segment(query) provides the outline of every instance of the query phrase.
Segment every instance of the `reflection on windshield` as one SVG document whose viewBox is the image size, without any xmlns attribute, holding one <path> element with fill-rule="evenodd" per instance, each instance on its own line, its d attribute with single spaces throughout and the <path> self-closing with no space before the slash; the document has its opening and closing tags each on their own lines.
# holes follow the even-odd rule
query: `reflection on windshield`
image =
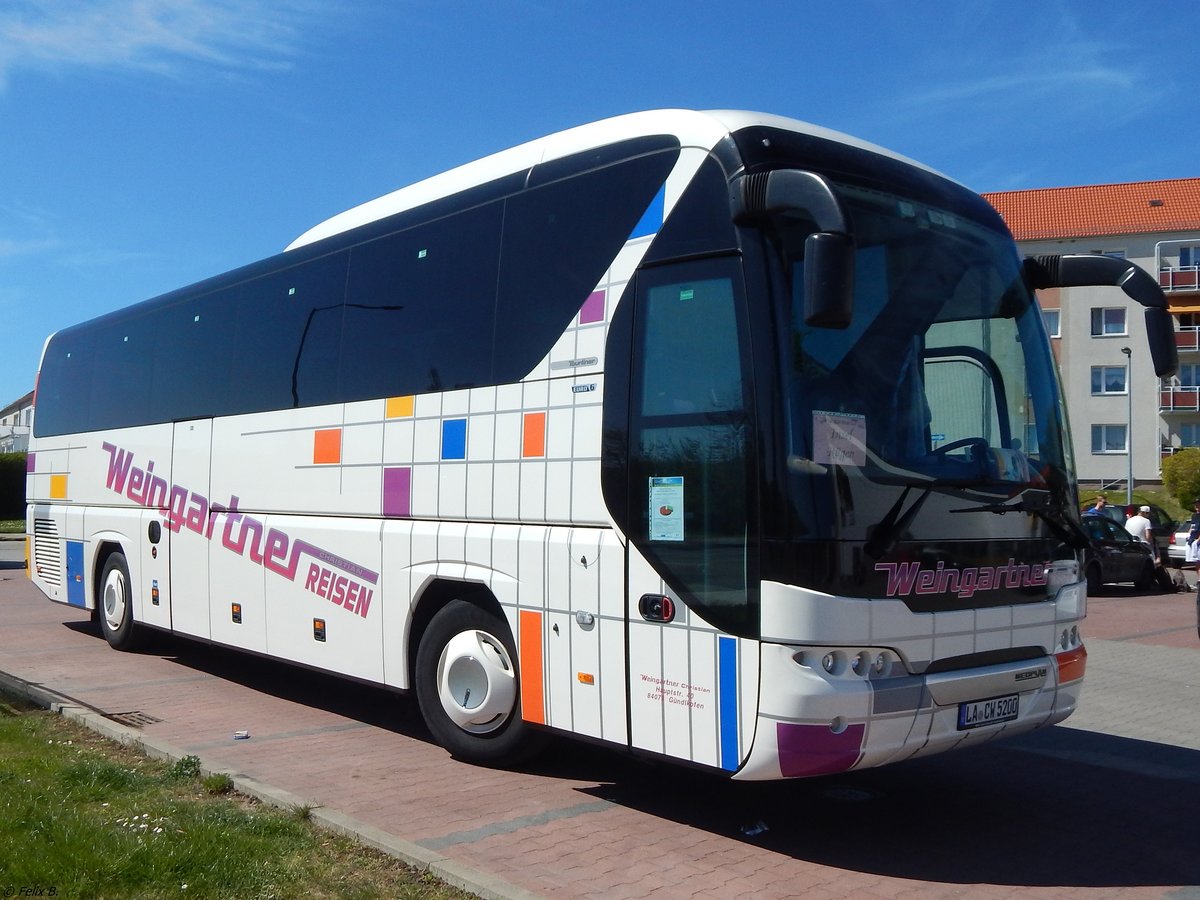
<svg viewBox="0 0 1200 900">
<path fill-rule="evenodd" d="M 876 192 L 842 186 L 838 189 L 852 215 L 857 243 L 854 319 L 845 331 L 806 327 L 801 296 L 794 297 L 792 317 L 791 470 L 817 472 L 829 466 L 857 466 L 871 480 L 913 484 L 943 483 L 1012 496 L 1022 488 L 1070 481 L 1053 363 L 1037 307 L 1024 286 L 1012 244 L 993 230 L 925 205 Z M 793 284 L 802 285 L 803 259 L 795 260 Z"/>
</svg>

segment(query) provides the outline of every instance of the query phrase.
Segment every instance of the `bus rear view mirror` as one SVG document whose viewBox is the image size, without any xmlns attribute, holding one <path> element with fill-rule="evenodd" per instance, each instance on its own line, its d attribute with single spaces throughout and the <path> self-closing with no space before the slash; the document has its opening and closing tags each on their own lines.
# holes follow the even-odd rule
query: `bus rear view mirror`
<svg viewBox="0 0 1200 900">
<path fill-rule="evenodd" d="M 1175 374 L 1178 368 L 1178 354 L 1167 299 L 1158 283 L 1145 270 L 1125 259 L 1096 254 L 1068 254 L 1025 257 L 1023 269 L 1024 278 L 1030 290 L 1085 286 L 1116 286 L 1144 307 L 1147 338 L 1155 372 L 1158 377 L 1167 377 Z"/>
<path fill-rule="evenodd" d="M 844 329 L 851 325 L 853 310 L 854 284 L 854 242 L 848 235 L 825 232 L 818 232 L 808 236 L 805 242 L 804 269 L 804 303 L 805 323 L 812 327 Z"/>
<path fill-rule="evenodd" d="M 852 319 L 854 280 L 854 243 L 843 206 L 827 180 L 816 173 L 793 169 L 778 169 L 745 175 L 734 180 L 730 186 L 731 207 L 735 224 L 766 227 L 778 238 L 785 260 L 794 265 L 802 259 L 805 321 L 808 326 L 841 329 L 848 327 Z M 789 265 L 789 274 L 796 270 Z"/>
</svg>

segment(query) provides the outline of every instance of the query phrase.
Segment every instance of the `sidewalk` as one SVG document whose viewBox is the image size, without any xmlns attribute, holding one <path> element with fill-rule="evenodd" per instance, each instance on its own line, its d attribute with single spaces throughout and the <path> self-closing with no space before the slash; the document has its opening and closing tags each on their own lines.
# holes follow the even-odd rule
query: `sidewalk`
<svg viewBox="0 0 1200 900">
<path fill-rule="evenodd" d="M 1120 624 L 1089 643 L 1088 679 L 1081 708 L 1064 727 L 840 780 L 746 785 L 672 767 L 653 767 L 579 742 L 556 741 L 548 754 L 515 773 L 459 764 L 431 741 L 411 704 L 382 690 L 184 640 L 165 638 L 152 652 L 112 652 L 81 611 L 48 602 L 17 569 L 0 569 L 0 602 L 5 624 L 0 649 L 0 683 L 159 757 L 198 755 L 208 771 L 228 772 L 240 790 L 278 805 L 315 804 L 314 818 L 483 897 L 790 897 L 1005 896 L 1017 888 L 1030 897 L 1080 896 L 1106 885 L 1105 898 L 1171 896 L 1170 885 L 1200 883 L 1200 866 L 1185 849 L 1193 838 L 1186 811 L 1197 794 L 1196 758 L 1170 746 L 1200 751 L 1200 647 L 1196 640 L 1193 595 L 1176 594 L 1136 601 L 1136 629 Z M 1177 824 L 1156 850 L 1179 860 L 1162 876 L 1132 871 L 1123 851 L 1126 824 L 1064 808 L 1076 794 L 1109 804 L 1135 802 L 1148 791 L 1155 814 Z M 996 793 L 984 785 L 998 772 L 1030 773 L 1054 786 L 1036 788 L 1043 806 L 1024 808 L 1020 790 Z M 947 786 L 976 781 L 992 808 L 966 831 L 957 823 L 962 801 Z M 1068 813 L 1071 853 L 1052 841 L 1040 855 L 1027 838 Z M 1112 621 L 1131 602 L 1119 597 L 1094 605 Z M 755 838 L 743 830 L 761 820 L 771 829 Z M 233 740 L 239 730 L 249 730 L 250 740 Z M 1106 735 L 1158 745 L 1132 745 Z M 1025 822 L 1014 834 L 1009 816 Z M 883 842 L 866 838 L 883 827 Z"/>
</svg>

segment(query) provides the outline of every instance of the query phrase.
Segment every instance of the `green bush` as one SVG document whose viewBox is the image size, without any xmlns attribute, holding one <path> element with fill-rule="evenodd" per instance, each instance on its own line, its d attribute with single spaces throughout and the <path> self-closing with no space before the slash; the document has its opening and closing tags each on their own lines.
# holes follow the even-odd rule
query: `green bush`
<svg viewBox="0 0 1200 900">
<path fill-rule="evenodd" d="M 26 453 L 19 453 L 0 454 L 0 519 L 24 519 L 25 512 Z"/>
<path fill-rule="evenodd" d="M 1168 493 L 1175 497 L 1185 509 L 1190 509 L 1193 499 L 1200 497 L 1200 448 L 1187 448 L 1162 460 L 1162 477 L 1164 486 Z"/>
</svg>

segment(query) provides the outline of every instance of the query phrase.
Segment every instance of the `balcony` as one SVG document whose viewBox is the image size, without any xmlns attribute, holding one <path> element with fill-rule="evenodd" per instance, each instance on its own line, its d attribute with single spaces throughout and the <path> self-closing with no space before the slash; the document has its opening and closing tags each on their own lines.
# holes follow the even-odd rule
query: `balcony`
<svg viewBox="0 0 1200 900">
<path fill-rule="evenodd" d="M 1160 405 L 1159 409 L 1161 413 L 1186 412 L 1195 412 L 1200 411 L 1200 387 L 1192 386 L 1163 386 L 1160 390 Z"/>
<path fill-rule="evenodd" d="M 1189 352 L 1200 352 L 1200 328 L 1192 326 L 1186 326 L 1178 329 L 1175 333 L 1175 340 L 1177 349 L 1180 353 Z"/>
<path fill-rule="evenodd" d="M 1200 291 L 1200 266 L 1191 265 L 1187 266 L 1159 266 L 1159 282 L 1164 292 L 1195 292 Z"/>
</svg>

